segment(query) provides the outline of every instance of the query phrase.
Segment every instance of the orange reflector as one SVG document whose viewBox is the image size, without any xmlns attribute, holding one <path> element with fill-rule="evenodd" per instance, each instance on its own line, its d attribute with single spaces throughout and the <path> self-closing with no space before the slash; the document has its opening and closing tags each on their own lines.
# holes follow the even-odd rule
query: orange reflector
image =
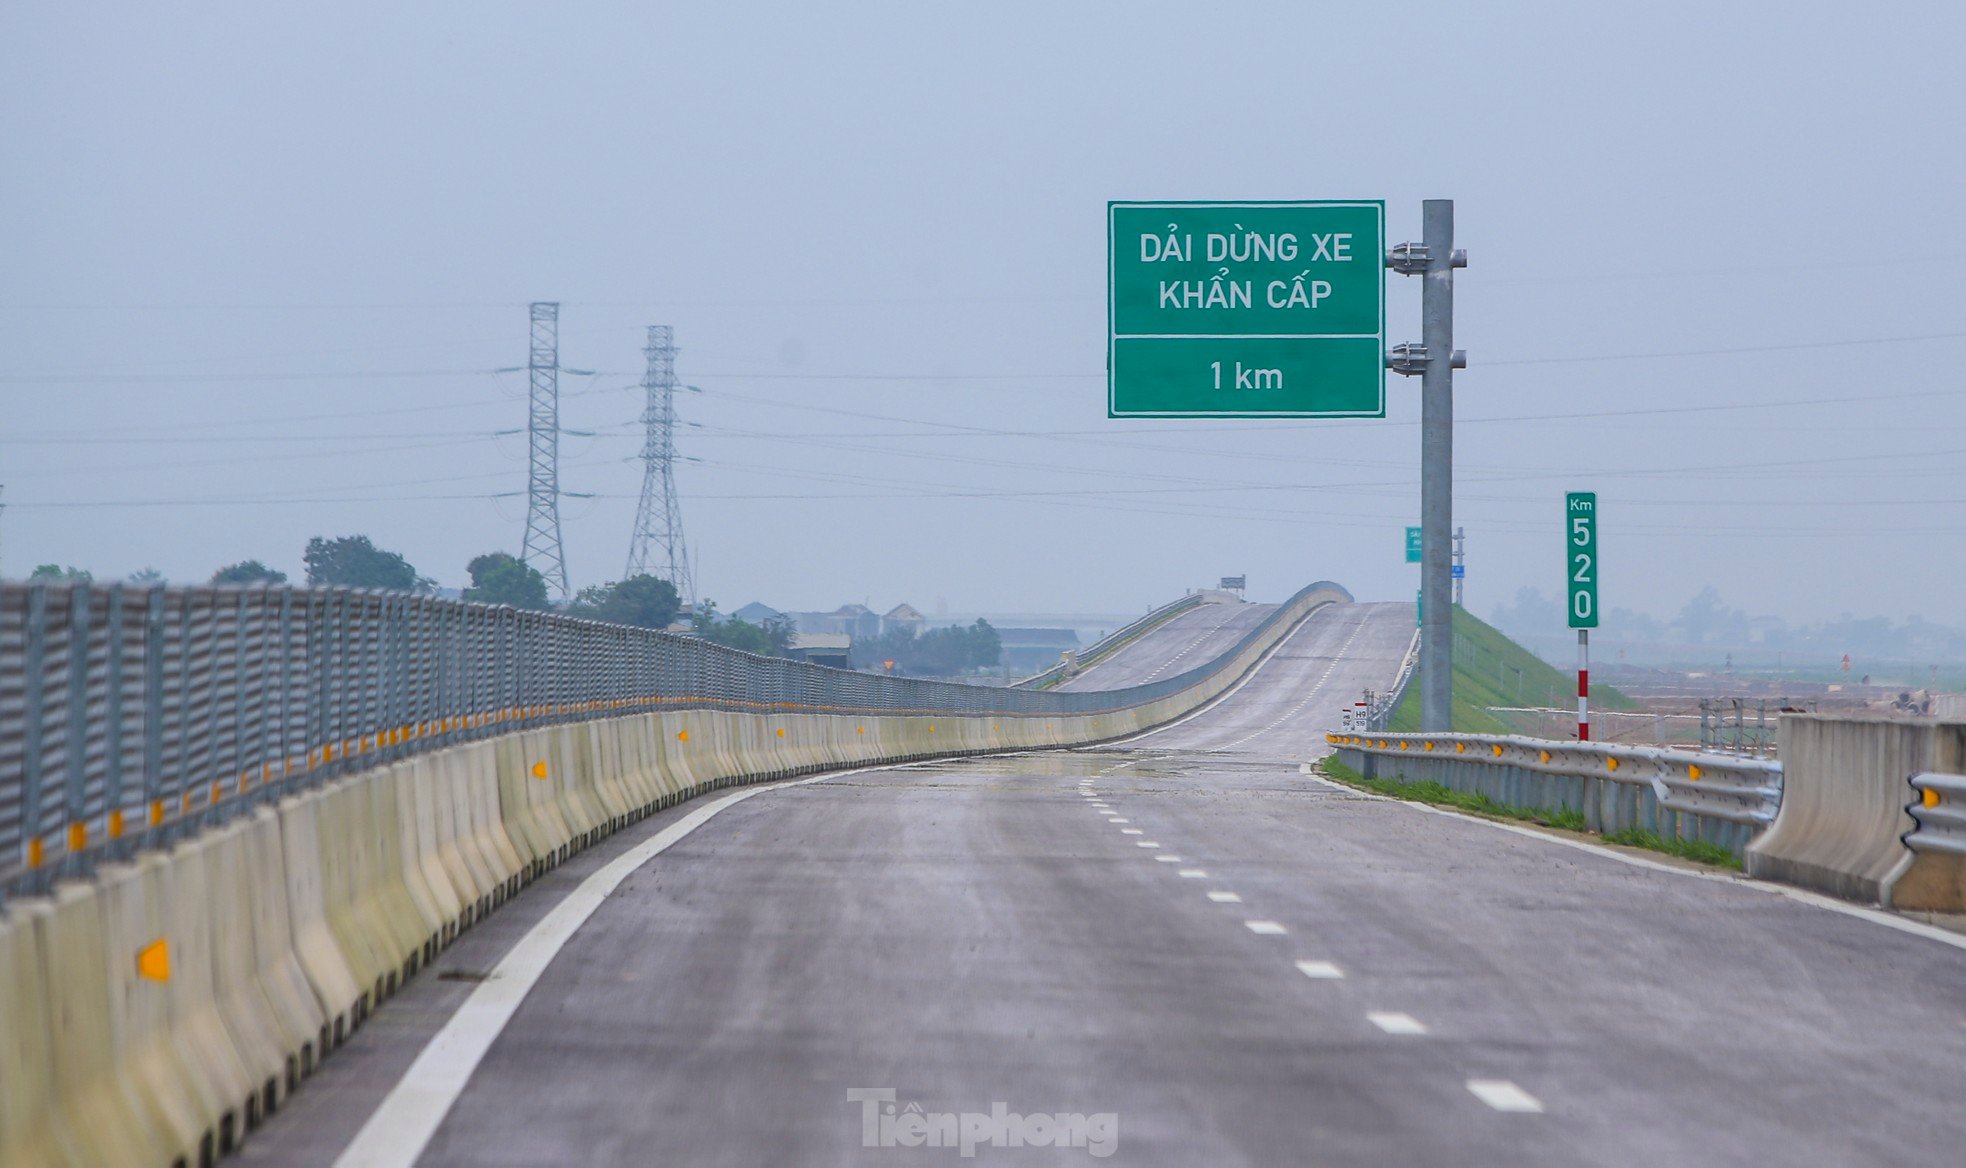
<svg viewBox="0 0 1966 1168">
<path fill-rule="evenodd" d="M 1937 806 L 1940 801 L 1939 794 L 1936 790 L 1928 788 L 1922 791 L 1922 802 L 1923 806 L 1929 808 Z"/>
<path fill-rule="evenodd" d="M 677 736 L 678 740 L 686 742 L 689 740 L 689 733 L 686 729 L 679 731 Z"/>
<path fill-rule="evenodd" d="M 1547 750 L 1540 752 L 1540 761 L 1545 764 L 1549 763 L 1552 756 Z"/>
<path fill-rule="evenodd" d="M 1620 761 L 1616 758 L 1608 758 L 1606 764 L 1609 771 L 1616 771 L 1619 767 Z"/>
<path fill-rule="evenodd" d="M 26 866 L 31 869 L 40 868 L 44 861 L 44 845 L 41 837 L 35 836 L 28 839 L 26 846 Z"/>
<path fill-rule="evenodd" d="M 531 773 L 533 778 L 543 780 L 547 778 L 548 769 L 546 761 L 540 761 L 534 763 L 531 767 Z"/>
<path fill-rule="evenodd" d="M 856 731 L 857 734 L 865 734 L 864 726 L 857 726 Z"/>
<path fill-rule="evenodd" d="M 165 939 L 158 939 L 140 949 L 136 956 L 136 965 L 139 976 L 147 980 L 158 982 L 168 982 L 171 975 L 171 967 L 168 944 Z"/>
<path fill-rule="evenodd" d="M 1697 765 L 1690 765 L 1688 769 L 1688 773 L 1689 780 L 1697 782 L 1701 779 L 1703 773 L 1702 768 Z"/>
<path fill-rule="evenodd" d="M 778 728 L 776 732 L 777 737 L 781 738 L 785 737 L 785 730 L 782 728 Z"/>
<path fill-rule="evenodd" d="M 107 833 L 110 840 L 119 839 L 124 834 L 125 826 L 124 813 L 119 809 L 112 809 L 109 813 L 107 819 Z"/>
<path fill-rule="evenodd" d="M 79 853 L 87 847 L 88 837 L 87 823 L 83 821 L 76 821 L 69 824 L 67 830 L 67 848 L 70 853 Z"/>
</svg>

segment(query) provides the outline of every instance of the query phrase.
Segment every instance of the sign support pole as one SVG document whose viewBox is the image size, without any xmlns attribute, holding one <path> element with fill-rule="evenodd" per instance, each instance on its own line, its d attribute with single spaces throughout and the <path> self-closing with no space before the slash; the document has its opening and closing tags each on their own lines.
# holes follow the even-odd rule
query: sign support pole
<svg viewBox="0 0 1966 1168">
<path fill-rule="evenodd" d="M 1578 637 L 1578 654 L 1577 737 L 1580 742 L 1591 741 L 1588 704 L 1589 644 L 1589 629 L 1580 627 L 1577 631 Z"/>
<path fill-rule="evenodd" d="M 1422 732 L 1452 731 L 1452 628 L 1451 571 L 1453 410 L 1452 383 L 1453 328 L 1454 206 L 1452 200 L 1425 200 L 1423 206 L 1423 244 L 1426 255 L 1422 296 L 1422 340 L 1427 356 L 1422 375 L 1421 406 L 1421 524 L 1422 530 L 1420 687 Z"/>
</svg>

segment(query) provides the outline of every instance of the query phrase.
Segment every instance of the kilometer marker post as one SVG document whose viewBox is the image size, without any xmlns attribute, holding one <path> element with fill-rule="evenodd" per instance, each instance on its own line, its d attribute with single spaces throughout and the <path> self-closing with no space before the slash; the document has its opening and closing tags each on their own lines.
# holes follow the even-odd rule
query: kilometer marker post
<svg viewBox="0 0 1966 1168">
<path fill-rule="evenodd" d="M 1578 699 L 1577 732 L 1579 741 L 1589 741 L 1588 682 L 1589 657 L 1588 642 L 1589 630 L 1598 626 L 1598 554 L 1596 544 L 1596 496 L 1594 492 L 1569 492 L 1566 497 L 1565 523 L 1567 611 L 1568 623 L 1578 633 Z"/>
</svg>

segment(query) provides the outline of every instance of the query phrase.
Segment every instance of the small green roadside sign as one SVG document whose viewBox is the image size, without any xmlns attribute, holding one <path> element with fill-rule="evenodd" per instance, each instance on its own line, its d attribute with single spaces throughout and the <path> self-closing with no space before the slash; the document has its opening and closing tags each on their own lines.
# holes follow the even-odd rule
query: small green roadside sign
<svg viewBox="0 0 1966 1168">
<path fill-rule="evenodd" d="M 1271 202 L 1109 202 L 1109 417 L 1384 417 L 1385 408 L 1385 248 L 1382 200 Z"/>
<path fill-rule="evenodd" d="M 1422 527 L 1410 526 L 1405 529 L 1405 563 L 1421 563 L 1423 558 L 1423 546 Z"/>
<path fill-rule="evenodd" d="M 1568 625 L 1574 629 L 1591 629 L 1599 626 L 1598 586 L 1599 568 L 1596 532 L 1596 496 L 1594 492 L 1570 492 L 1566 498 L 1566 570 L 1568 601 Z"/>
</svg>

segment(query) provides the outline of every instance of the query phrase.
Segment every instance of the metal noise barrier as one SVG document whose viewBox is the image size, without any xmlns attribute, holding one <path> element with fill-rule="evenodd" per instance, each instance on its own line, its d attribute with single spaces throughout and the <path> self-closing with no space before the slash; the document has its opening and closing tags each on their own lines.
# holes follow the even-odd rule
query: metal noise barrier
<svg viewBox="0 0 1966 1168">
<path fill-rule="evenodd" d="M 851 714 L 982 714 L 1013 718 L 1103 713 L 1148 704 L 1206 681 L 1244 650 L 1309 612 L 1314 597 L 1350 600 L 1340 586 L 1322 581 L 1301 591 L 1223 656 L 1176 676 L 1127 689 L 1064 693 L 881 676 L 744 653 L 684 636 L 552 614 L 403 593 L 346 589 L 0 584 L 0 891 L 44 891 L 56 877 L 88 875 L 96 862 L 179 841 L 285 795 L 351 773 L 468 741 L 552 725 L 673 709 Z"/>
<path fill-rule="evenodd" d="M 1903 837 L 1904 844 L 1914 851 L 1966 856 L 1966 775 L 1922 773 L 1910 776 L 1909 782 L 1915 794 L 1907 810 L 1917 826 Z"/>
<path fill-rule="evenodd" d="M 1740 855 L 1753 835 L 1774 821 L 1782 799 L 1782 764 L 1771 760 L 1645 747 L 1467 734 L 1402 734 L 1376 730 L 1368 734 L 1330 734 L 1326 739 L 1368 776 L 1383 767 L 1379 760 L 1392 758 L 1403 776 L 1485 795 L 1509 806 L 1579 810 L 1592 830 L 1609 831 L 1637 828 L 1672 837 L 1713 841 Z"/>
</svg>

